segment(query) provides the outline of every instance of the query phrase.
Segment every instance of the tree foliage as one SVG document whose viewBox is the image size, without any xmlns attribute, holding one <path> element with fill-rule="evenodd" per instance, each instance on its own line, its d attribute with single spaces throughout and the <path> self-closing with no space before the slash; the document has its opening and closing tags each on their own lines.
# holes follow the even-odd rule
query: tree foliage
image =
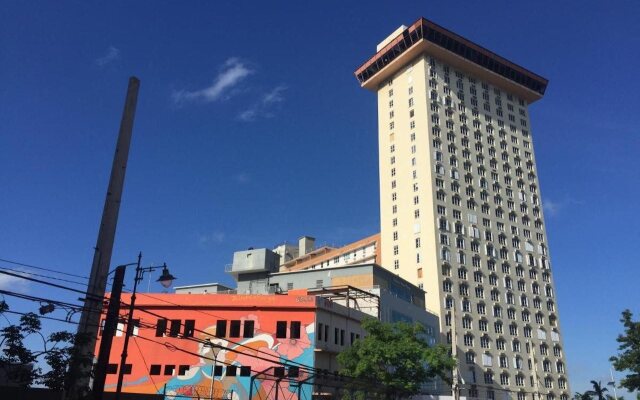
<svg viewBox="0 0 640 400">
<path fill-rule="evenodd" d="M 418 324 L 397 323 L 391 324 L 382 322 L 372 318 L 362 321 L 362 327 L 368 333 L 365 337 L 354 342 L 352 346 L 342 352 L 338 356 L 338 361 L 341 366 L 341 374 L 347 376 L 381 384 L 391 392 L 405 396 L 418 393 L 426 380 L 438 376 L 450 383 L 449 375 L 456 362 L 449 354 L 449 348 L 441 345 L 430 347 L 424 338 L 424 328 Z"/>
<path fill-rule="evenodd" d="M 34 313 L 28 313 L 21 316 L 19 324 L 8 325 L 0 330 L 0 370 L 8 381 L 16 385 L 26 387 L 39 383 L 56 390 L 62 390 L 74 344 L 77 340 L 76 336 L 66 331 L 55 332 L 46 337 L 42 335 L 40 317 Z M 27 348 L 24 343 L 25 339 L 31 335 L 38 335 L 42 341 L 42 349 L 37 351 Z M 36 365 L 40 358 L 43 358 L 49 368 L 44 374 L 41 368 Z M 0 301 L 0 314 L 10 309 L 5 301 Z"/>
<path fill-rule="evenodd" d="M 628 371 L 626 377 L 620 381 L 620 386 L 626 389 L 630 392 L 640 390 L 640 322 L 634 322 L 632 319 L 633 316 L 630 310 L 623 311 L 621 321 L 624 327 L 624 333 L 618 336 L 617 341 L 619 344 L 619 354 L 610 358 L 616 371 L 623 372 Z"/>
<path fill-rule="evenodd" d="M 590 381 L 594 389 L 586 392 L 587 393 L 591 396 L 595 397 L 596 400 L 606 400 L 606 396 L 605 393 L 609 391 L 608 390 L 607 388 L 601 385 L 601 382 L 594 380 Z"/>
</svg>

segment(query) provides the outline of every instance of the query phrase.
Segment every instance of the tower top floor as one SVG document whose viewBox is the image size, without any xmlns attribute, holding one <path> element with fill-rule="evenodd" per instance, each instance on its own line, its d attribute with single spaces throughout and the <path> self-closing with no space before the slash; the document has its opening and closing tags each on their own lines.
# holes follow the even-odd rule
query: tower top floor
<svg viewBox="0 0 640 400">
<path fill-rule="evenodd" d="M 384 82 L 390 78 L 409 62 L 423 53 L 431 54 L 452 66 L 475 76 L 523 99 L 530 103 L 542 98 L 548 85 L 548 80 L 424 18 L 420 18 L 410 26 L 396 31 L 378 46 L 377 53 L 368 60 L 355 71 L 355 75 L 362 87 L 375 91 Z"/>
</svg>

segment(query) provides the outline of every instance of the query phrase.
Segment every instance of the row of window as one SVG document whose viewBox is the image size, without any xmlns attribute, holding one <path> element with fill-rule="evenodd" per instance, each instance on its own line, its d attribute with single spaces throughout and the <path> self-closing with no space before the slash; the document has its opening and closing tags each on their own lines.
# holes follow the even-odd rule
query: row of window
<svg viewBox="0 0 640 400">
<path fill-rule="evenodd" d="M 539 395 L 535 393 L 527 393 L 523 391 L 516 392 L 516 400 L 542 400 L 543 393 Z M 468 391 L 468 398 L 479 398 L 479 391 L 476 385 L 471 385 Z M 487 400 L 495 400 L 496 398 L 495 391 L 491 389 L 487 389 L 483 398 Z M 550 392 L 543 396 L 545 400 L 556 400 L 556 397 L 554 393 Z M 569 396 L 565 393 L 560 395 L 559 400 L 569 400 Z"/>
<path fill-rule="evenodd" d="M 324 341 L 328 343 L 330 340 L 330 336 L 331 330 L 329 324 L 318 323 L 317 332 L 317 338 L 318 342 Z M 333 343 L 336 345 L 345 346 L 345 338 L 346 332 L 345 330 L 334 327 L 333 332 Z M 356 340 L 360 339 L 360 334 L 352 332 L 350 332 L 350 338 L 349 344 L 352 345 Z"/>
</svg>

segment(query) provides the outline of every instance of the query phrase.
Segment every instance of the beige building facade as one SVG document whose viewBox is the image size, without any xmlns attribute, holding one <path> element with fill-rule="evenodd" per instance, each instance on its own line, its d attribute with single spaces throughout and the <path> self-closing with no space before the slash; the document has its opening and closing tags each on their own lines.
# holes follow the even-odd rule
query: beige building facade
<svg viewBox="0 0 640 400">
<path fill-rule="evenodd" d="M 528 106 L 544 96 L 547 80 L 425 19 L 420 19 L 408 28 L 403 26 L 378 45 L 377 53 L 355 72 L 362 86 L 378 94 L 381 249 L 382 265 L 427 291 L 426 307 L 439 315 L 443 342 L 451 344 L 459 362 L 457 375 L 461 396 L 486 399 L 526 399 L 567 400 L 570 395 L 536 167 Z"/>
</svg>

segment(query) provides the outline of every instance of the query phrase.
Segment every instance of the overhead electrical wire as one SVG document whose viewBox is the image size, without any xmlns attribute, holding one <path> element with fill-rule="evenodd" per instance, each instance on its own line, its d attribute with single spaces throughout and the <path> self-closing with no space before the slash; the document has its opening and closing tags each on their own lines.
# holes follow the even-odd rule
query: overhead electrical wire
<svg viewBox="0 0 640 400">
<path fill-rule="evenodd" d="M 63 275 L 89 280 L 89 277 L 84 276 L 65 272 L 58 270 L 50 268 L 46 268 L 28 264 L 10 260 L 6 259 L 0 258 L 0 261 L 3 262 L 11 264 L 25 267 L 35 269 L 51 272 Z"/>
<path fill-rule="evenodd" d="M 272 358 L 277 358 L 277 360 L 269 359 L 255 355 L 245 353 L 239 350 L 219 345 L 215 346 L 238 354 L 245 355 L 275 364 L 287 367 L 294 366 L 319 375 L 326 375 L 326 371 L 298 362 L 292 360 L 280 361 L 280 356 L 271 354 L 231 340 L 205 331 L 194 328 L 194 331 L 199 332 L 211 337 L 221 338 L 237 346 L 244 347 Z M 87 293 L 76 289 L 61 285 L 0 270 L 0 274 L 4 274 L 67 290 L 87 295 Z M 136 309 L 163 319 L 169 319 L 165 316 L 152 312 L 142 307 L 136 306 Z M 209 345 L 209 341 L 204 339 L 200 340 L 196 338 L 185 338 L 199 343 L 203 345 Z M 190 352 L 173 345 L 169 345 L 174 349 L 186 352 L 199 357 L 206 358 L 197 353 Z M 59 319 L 51 317 L 44 317 L 43 318 L 76 324 L 80 324 L 78 322 Z M 136 336 L 154 342 L 153 340 L 140 336 Z M 354 381 L 359 381 L 354 378 L 345 377 Z M 371 381 L 366 383 L 371 386 Z M 168 342 L 164 347 L 168 347 Z M 177 306 L 181 306 L 180 305 L 172 303 Z M 11 312 L 16 314 L 19 312 Z"/>
</svg>

